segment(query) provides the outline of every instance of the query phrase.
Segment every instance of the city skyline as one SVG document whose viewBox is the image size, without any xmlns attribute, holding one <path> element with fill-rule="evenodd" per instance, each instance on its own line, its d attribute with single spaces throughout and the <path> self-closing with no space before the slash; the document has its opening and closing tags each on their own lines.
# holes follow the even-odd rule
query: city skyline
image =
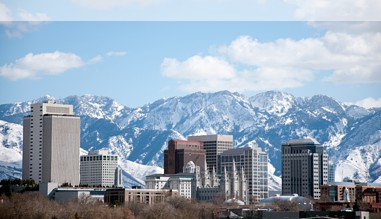
<svg viewBox="0 0 381 219">
<path fill-rule="evenodd" d="M 381 79 L 379 59 L 381 52 L 381 22 L 272 22 L 266 21 L 244 22 L 124 22 L 51 22 L 35 22 L 32 28 L 28 22 L 1 23 L 0 30 L 1 47 L 5 55 L 0 58 L 0 92 L 7 94 L 0 97 L 0 103 L 10 103 L 35 99 L 48 94 L 60 98 L 68 96 L 89 94 L 111 97 L 128 107 L 138 107 L 161 98 L 186 95 L 195 92 L 214 92 L 222 90 L 236 91 L 248 96 L 270 90 L 277 90 L 287 92 L 297 96 L 327 95 L 345 103 L 353 103 L 366 107 L 381 107 Z"/>
</svg>

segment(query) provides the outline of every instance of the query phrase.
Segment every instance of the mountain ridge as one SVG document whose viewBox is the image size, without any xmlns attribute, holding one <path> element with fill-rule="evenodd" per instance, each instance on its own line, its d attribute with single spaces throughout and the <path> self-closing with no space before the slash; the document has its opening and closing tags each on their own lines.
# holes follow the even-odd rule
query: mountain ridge
<svg viewBox="0 0 381 219">
<path fill-rule="evenodd" d="M 342 179 L 349 178 L 356 178 L 365 181 L 372 181 L 377 180 L 381 161 L 380 150 L 374 150 L 381 142 L 381 108 L 366 109 L 355 105 L 348 106 L 324 95 L 315 95 L 311 97 L 295 97 L 289 93 L 270 91 L 247 97 L 241 94 L 227 91 L 222 91 L 214 93 L 205 93 L 199 92 L 180 97 L 163 98 L 148 104 L 135 108 L 126 107 L 111 98 L 91 95 L 72 96 L 55 100 L 60 103 L 73 104 L 75 113 L 81 117 L 81 147 L 86 150 L 105 148 L 126 160 L 134 161 L 139 164 L 162 167 L 163 163 L 163 154 L 167 141 L 172 138 L 185 139 L 188 135 L 209 134 L 233 134 L 236 148 L 248 145 L 257 145 L 269 154 L 269 161 L 274 167 L 274 175 L 280 177 L 280 146 L 289 139 L 311 137 L 318 140 L 327 150 L 333 162 L 340 162 L 336 175 Z M 0 105 L 0 120 L 20 125 L 23 116 L 27 115 L 29 106 L 31 101 Z M 357 164 L 350 163 L 347 158 L 358 160 Z M 352 171 L 344 173 L 344 168 L 352 167 Z M 352 155 L 358 149 L 361 153 Z M 43 97 L 34 101 L 41 101 Z M 279 188 L 279 185 L 273 186 Z"/>
</svg>

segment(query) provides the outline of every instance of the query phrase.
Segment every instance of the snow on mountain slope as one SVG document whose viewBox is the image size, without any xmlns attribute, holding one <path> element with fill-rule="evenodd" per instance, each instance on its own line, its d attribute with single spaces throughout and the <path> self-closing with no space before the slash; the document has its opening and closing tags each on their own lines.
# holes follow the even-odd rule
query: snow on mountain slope
<svg viewBox="0 0 381 219">
<path fill-rule="evenodd" d="M 381 141 L 376 142 L 378 143 L 358 147 L 349 151 L 349 153 L 344 160 L 340 160 L 336 166 L 335 179 L 339 181 L 346 179 L 357 179 L 364 182 L 373 179 L 377 180 L 381 174 L 381 166 L 380 168 L 381 160 Z"/>
<path fill-rule="evenodd" d="M 281 191 L 282 189 L 282 182 L 281 177 L 276 176 L 275 173 L 275 169 L 271 163 L 269 163 L 268 167 L 269 185 L 269 190 L 272 191 Z"/>
<path fill-rule="evenodd" d="M 7 122 L 0 120 L 0 141 L 2 146 L 8 149 L 12 149 L 17 152 L 21 152 L 22 150 L 22 136 L 23 128 L 21 125 Z M 11 155 L 6 155 L 2 153 L 0 155 L 0 161 L 2 157 L 3 156 L 9 156 Z"/>
<path fill-rule="evenodd" d="M 125 172 L 129 173 L 138 183 L 141 183 L 138 185 L 144 186 L 144 184 L 145 176 L 155 174 L 160 174 L 164 173 L 164 169 L 163 169 L 159 167 L 150 166 L 139 164 L 138 163 L 127 160 L 121 159 L 123 160 L 120 160 L 119 164 Z M 131 184 L 127 184 L 128 187 L 131 187 Z"/>
<path fill-rule="evenodd" d="M 285 93 L 272 91 L 268 91 L 268 92 L 258 94 L 251 98 L 250 99 L 251 105 L 258 108 L 262 111 L 264 111 L 273 115 L 280 116 L 282 116 L 286 114 L 289 110 L 291 108 L 295 105 L 295 99 L 292 95 Z"/>
<path fill-rule="evenodd" d="M 329 97 L 321 95 L 316 95 L 312 97 L 295 97 L 290 94 L 272 91 L 258 94 L 253 97 L 246 97 L 240 94 L 226 91 L 213 93 L 204 93 L 198 92 L 182 97 L 165 98 L 135 109 L 126 107 L 107 97 L 99 97 L 90 95 L 74 96 L 55 100 L 60 103 L 73 104 L 75 113 L 81 116 L 81 147 L 86 150 L 106 148 L 111 152 L 118 155 L 122 160 L 135 162 L 140 164 L 159 167 L 163 167 L 163 152 L 169 139 L 185 139 L 188 135 L 199 134 L 230 134 L 234 136 L 235 147 L 242 147 L 252 144 L 256 144 L 268 153 L 270 162 L 274 169 L 270 180 L 274 185 L 274 189 L 280 186 L 280 181 L 279 177 L 281 168 L 280 151 L 281 144 L 290 139 L 313 137 L 326 147 L 331 159 L 340 165 L 335 174 L 340 174 L 342 168 L 353 169 L 347 174 L 342 174 L 341 178 L 350 177 L 363 180 L 371 181 L 379 179 L 380 166 L 378 162 L 380 149 L 376 147 L 381 139 L 381 109 L 366 109 L 355 106 L 346 106 Z M 39 100 L 32 100 L 27 102 L 0 105 L 0 119 L 12 123 L 21 124 L 23 116 L 27 114 L 31 103 Z M 124 167 L 124 176 L 129 180 L 131 185 L 141 183 L 142 175 L 137 175 L 133 172 L 138 170 Z M 22 128 L 13 136 L 19 136 L 18 142 L 22 141 Z M 1 147 L 11 144 L 2 142 Z M 20 150 L 20 146 L 14 146 L 15 150 Z"/>
<path fill-rule="evenodd" d="M 127 124 L 124 124 L 123 119 L 126 115 L 130 113 L 131 109 L 128 108 L 120 104 L 114 100 L 110 98 L 90 95 L 84 95 L 82 96 L 71 96 L 64 99 L 60 102 L 67 104 L 72 104 L 77 115 L 84 115 L 96 119 L 104 119 L 112 122 L 123 128 Z"/>
<path fill-rule="evenodd" d="M 10 123 L 0 120 L 0 143 L 1 141 L 0 150 L 0 179 L 9 178 L 21 178 L 22 158 L 22 126 L 17 124 Z"/>
</svg>

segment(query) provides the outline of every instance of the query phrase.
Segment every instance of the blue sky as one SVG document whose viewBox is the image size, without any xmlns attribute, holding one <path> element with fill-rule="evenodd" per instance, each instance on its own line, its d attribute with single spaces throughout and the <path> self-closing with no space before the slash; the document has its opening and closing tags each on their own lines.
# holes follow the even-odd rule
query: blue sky
<svg viewBox="0 0 381 219">
<path fill-rule="evenodd" d="M 379 0 L 368 0 L 364 1 L 352 0 L 337 0 L 333 1 L 315 0 L 206 0 L 184 0 L 180 1 L 172 0 L 52 0 L 48 1 L 44 0 L 0 0 L 5 7 L 0 7 L 0 11 L 3 15 L 1 21 L 5 16 L 14 20 L 45 20 L 47 19 L 65 21 L 71 20 L 75 21 L 82 20 L 90 21 L 113 20 L 149 20 L 182 21 L 197 20 L 202 21 L 209 20 L 228 21 L 236 20 L 240 21 L 287 20 L 318 21 L 372 21 L 381 19 L 381 4 Z"/>
<path fill-rule="evenodd" d="M 358 22 L 347 22 L 348 16 L 340 9 L 333 13 L 335 5 L 324 11 L 324 6 L 315 5 L 313 12 L 308 11 L 311 6 L 297 0 L 277 1 L 255 1 L 247 2 L 238 0 L 234 6 L 229 1 L 221 0 L 218 7 L 212 7 L 215 1 L 206 3 L 185 1 L 182 5 L 169 0 L 114 0 L 110 1 L 96 0 L 93 5 L 86 5 L 89 1 L 64 1 L 53 1 L 45 4 L 38 0 L 32 4 L 28 1 L 3 1 L 0 5 L 0 103 L 30 100 L 47 94 L 57 97 L 88 94 L 108 96 L 129 107 L 137 107 L 164 97 L 181 96 L 197 91 L 212 92 L 223 90 L 236 91 L 249 96 L 268 90 L 278 90 L 288 92 L 296 96 L 311 96 L 317 94 L 325 94 L 343 102 L 355 103 L 366 107 L 381 106 L 381 22 L 368 20 L 379 20 L 378 13 L 372 13 L 381 4 L 374 4 L 373 8 L 364 6 L 365 15 L 351 14 Z M 163 20 L 248 20 L 244 21 L 192 21 L 144 22 L 135 20 L 153 20 L 152 18 Z M 306 20 L 317 18 L 324 20 L 333 16 L 345 22 L 311 22 Z M 280 11 L 270 9 L 278 1 L 284 6 Z M 268 21 L 283 18 L 300 21 Z M 198 12 L 198 18 L 193 14 L 194 9 Z M 168 4 L 175 8 L 169 9 Z M 346 6 L 349 11 L 354 9 Z"/>
</svg>

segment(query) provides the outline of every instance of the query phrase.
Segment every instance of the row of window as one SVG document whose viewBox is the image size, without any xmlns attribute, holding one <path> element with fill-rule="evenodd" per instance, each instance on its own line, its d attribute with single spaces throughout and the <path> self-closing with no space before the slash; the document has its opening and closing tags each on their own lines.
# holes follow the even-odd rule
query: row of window
<svg viewBox="0 0 381 219">
<path fill-rule="evenodd" d="M 82 161 L 90 161 L 105 160 L 113 160 L 117 161 L 117 156 L 83 156 L 79 159 Z"/>
</svg>

